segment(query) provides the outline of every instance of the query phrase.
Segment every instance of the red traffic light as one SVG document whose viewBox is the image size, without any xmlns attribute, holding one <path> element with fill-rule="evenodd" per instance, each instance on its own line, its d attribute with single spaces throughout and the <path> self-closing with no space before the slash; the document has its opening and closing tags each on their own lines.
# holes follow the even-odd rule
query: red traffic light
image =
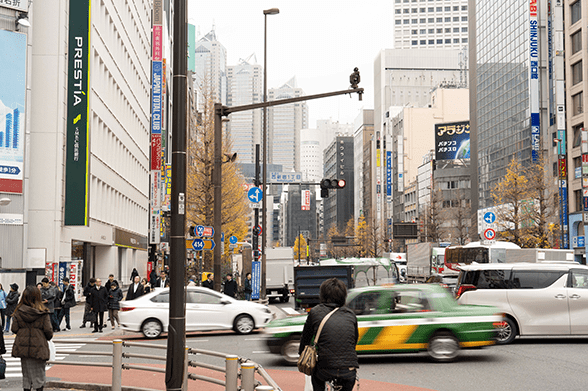
<svg viewBox="0 0 588 391">
<path fill-rule="evenodd" d="M 321 189 L 341 189 L 345 187 L 347 182 L 343 179 L 323 179 L 320 184 Z"/>
<path fill-rule="evenodd" d="M 346 185 L 346 181 L 344 179 L 341 179 L 337 180 L 337 187 L 340 188 L 344 188 Z"/>
</svg>

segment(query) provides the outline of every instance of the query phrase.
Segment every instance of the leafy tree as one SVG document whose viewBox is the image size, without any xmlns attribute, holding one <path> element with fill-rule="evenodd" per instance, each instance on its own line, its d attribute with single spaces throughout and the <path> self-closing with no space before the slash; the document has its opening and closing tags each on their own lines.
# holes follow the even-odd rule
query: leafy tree
<svg viewBox="0 0 588 391">
<path fill-rule="evenodd" d="M 296 260 L 300 259 L 301 260 L 306 260 L 307 256 L 307 243 L 303 235 L 301 234 L 296 238 L 293 249 L 294 253 L 294 259 Z"/>
<path fill-rule="evenodd" d="M 357 226 L 355 231 L 356 231 L 355 241 L 358 246 L 357 249 L 359 257 L 367 257 L 370 252 L 368 247 L 370 234 L 370 230 L 364 216 L 361 216 L 358 220 Z"/>
<path fill-rule="evenodd" d="M 542 157 L 540 160 L 530 166 L 526 171 L 528 182 L 528 193 L 530 198 L 534 200 L 534 206 L 528 211 L 529 218 L 533 223 L 528 231 L 528 243 L 529 247 L 547 248 L 552 248 L 555 243 L 553 239 L 553 233 L 559 226 L 552 223 L 558 216 L 559 193 L 552 194 L 552 190 L 546 179 L 547 177 L 546 165 Z"/>
</svg>

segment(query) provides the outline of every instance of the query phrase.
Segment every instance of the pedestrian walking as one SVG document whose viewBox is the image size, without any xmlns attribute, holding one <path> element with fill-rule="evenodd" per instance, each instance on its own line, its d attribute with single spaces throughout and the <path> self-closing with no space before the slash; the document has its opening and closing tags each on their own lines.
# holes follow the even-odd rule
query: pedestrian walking
<svg viewBox="0 0 588 391">
<path fill-rule="evenodd" d="M 6 326 L 4 332 L 8 333 L 10 329 L 11 322 L 11 318 L 13 314 L 13 312 L 17 305 L 20 297 L 20 295 L 18 291 L 19 287 L 16 283 L 10 284 L 10 290 L 6 298 L 6 305 L 7 303 L 6 312 Z"/>
<path fill-rule="evenodd" d="M 244 290 L 245 298 L 247 301 L 251 301 L 252 292 L 252 288 L 251 273 L 246 273 L 246 278 L 244 284 Z"/>
<path fill-rule="evenodd" d="M 141 281 L 141 283 L 143 287 L 143 294 L 146 294 L 151 292 L 151 285 L 147 280 L 146 278 L 142 278 Z"/>
<path fill-rule="evenodd" d="M 157 274 L 155 270 L 154 268 L 149 275 L 149 280 L 151 287 L 155 287 L 156 286 L 157 278 Z"/>
<path fill-rule="evenodd" d="M 165 271 L 163 271 L 160 273 L 160 277 L 157 279 L 155 287 L 160 288 L 170 287 L 169 286 L 169 280 Z"/>
<path fill-rule="evenodd" d="M 188 283 L 187 286 L 197 286 L 196 280 L 196 276 L 194 275 L 193 274 L 190 278 Z"/>
<path fill-rule="evenodd" d="M 234 298 L 238 290 L 238 286 L 236 282 L 232 279 L 232 275 L 233 274 L 229 273 L 226 275 L 226 279 L 223 284 L 222 291 L 224 294 Z"/>
<path fill-rule="evenodd" d="M 129 288 L 126 296 L 126 300 L 132 300 L 144 294 L 143 286 L 140 282 L 140 277 L 136 275 L 134 281 Z"/>
<path fill-rule="evenodd" d="M 52 315 L 52 323 L 54 327 L 54 332 L 59 332 L 60 330 L 59 315 L 61 311 L 62 307 L 61 301 L 63 297 L 63 293 L 57 285 L 51 280 L 50 285 L 54 290 L 55 294 L 54 305 L 54 311 Z"/>
<path fill-rule="evenodd" d="M 319 353 L 317 363 L 311 378 L 314 391 L 325 391 L 325 382 L 330 381 L 334 383 L 335 389 L 343 391 L 352 391 L 356 378 L 356 370 L 359 366 L 355 348 L 358 340 L 358 327 L 356 315 L 352 310 L 345 306 L 347 291 L 345 284 L 336 278 L 330 278 L 321 284 L 319 292 L 320 304 L 312 308 L 306 320 L 300 341 L 299 354 L 303 352 L 305 346 L 310 345 L 317 333 L 319 326 L 324 318 L 330 314 L 330 318 L 324 323 L 316 349 Z"/>
<path fill-rule="evenodd" d="M 92 327 L 95 320 L 93 316 L 91 309 L 91 297 L 92 291 L 96 281 L 95 278 L 90 278 L 88 283 L 84 289 L 83 294 L 85 298 L 85 303 L 84 314 L 82 322 L 81 328 L 86 328 L 86 322 L 89 322 Z"/>
<path fill-rule="evenodd" d="M 42 301 L 45 306 L 48 310 L 50 314 L 50 318 L 52 325 L 54 332 L 57 327 L 55 323 L 54 316 L 54 303 L 56 295 L 56 291 L 53 286 L 51 286 L 47 277 L 45 277 L 41 280 L 42 288 L 40 289 L 42 297 Z"/>
<path fill-rule="evenodd" d="M 136 268 L 133 268 L 130 279 L 131 283 L 132 282 L 134 281 L 135 277 L 139 276 L 139 274 Z"/>
<path fill-rule="evenodd" d="M 115 281 L 110 285 L 110 289 L 108 299 L 108 307 L 109 317 L 113 331 L 115 328 L 115 319 L 118 326 L 120 326 L 120 322 L 119 318 L 118 313 L 120 309 L 120 302 L 123 298 L 123 294 L 116 281 Z"/>
<path fill-rule="evenodd" d="M 65 316 L 66 328 L 62 331 L 71 330 L 70 319 L 70 309 L 76 305 L 75 293 L 73 287 L 69 282 L 69 278 L 65 277 L 63 281 L 64 285 L 63 293 L 61 303 L 61 310 L 59 314 L 58 322 L 60 327 L 62 321 Z"/>
<path fill-rule="evenodd" d="M 94 328 L 93 333 L 97 332 L 101 332 L 104 327 L 104 313 L 108 308 L 108 293 L 102 285 L 101 279 L 97 278 L 91 294 L 91 311 L 95 314 L 96 320 L 94 324 Z"/>
<path fill-rule="evenodd" d="M 22 298 L 15 309 L 13 315 L 13 322 L 11 328 L 16 335 L 12 350 L 12 356 L 21 359 L 21 363 L 23 379 L 23 390 L 28 391 L 34 389 L 38 391 L 43 389 L 45 384 L 46 378 L 45 368 L 50 356 L 49 346 L 47 341 L 52 339 L 53 334 L 49 311 L 43 303 L 41 293 L 37 287 L 33 286 L 27 286 L 22 295 Z"/>
<path fill-rule="evenodd" d="M 117 285 L 119 285 L 118 281 L 115 279 L 113 274 L 109 274 L 109 278 L 108 279 L 104 285 L 105 289 L 106 287 L 107 292 L 110 292 L 111 288 L 111 284 L 115 282 L 116 282 Z"/>
<path fill-rule="evenodd" d="M 7 294 L 4 290 L 2 284 L 0 284 L 0 314 L 2 326 L 2 330 L 4 330 L 6 325 L 5 323 L 6 311 L 6 300 Z"/>
<path fill-rule="evenodd" d="M 209 273 L 207 275 L 207 280 L 202 283 L 202 286 L 214 290 L 214 287 L 213 274 Z"/>
</svg>

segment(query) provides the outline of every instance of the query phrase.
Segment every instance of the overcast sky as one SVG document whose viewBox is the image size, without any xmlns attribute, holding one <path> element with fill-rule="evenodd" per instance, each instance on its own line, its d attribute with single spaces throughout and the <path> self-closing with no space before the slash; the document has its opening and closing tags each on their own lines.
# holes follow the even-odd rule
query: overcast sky
<svg viewBox="0 0 588 391">
<path fill-rule="evenodd" d="M 344 123 L 353 123 L 361 108 L 373 109 L 373 74 L 374 60 L 380 50 L 393 48 L 393 0 L 369 0 L 365 1 L 331 0 L 189 0 L 189 23 L 194 24 L 202 36 L 215 27 L 217 38 L 227 50 L 227 65 L 236 65 L 241 58 L 245 59 L 255 52 L 257 63 L 263 65 L 264 9 L 279 8 L 280 14 L 267 16 L 268 24 L 268 88 L 277 88 L 296 75 L 299 87 L 308 95 L 345 89 L 349 88 L 349 76 L 355 67 L 359 68 L 361 75 L 360 87 L 365 89 L 363 101 L 359 102 L 356 94 L 308 101 L 309 113 L 309 128 L 315 128 L 317 119 L 330 119 Z"/>
</svg>

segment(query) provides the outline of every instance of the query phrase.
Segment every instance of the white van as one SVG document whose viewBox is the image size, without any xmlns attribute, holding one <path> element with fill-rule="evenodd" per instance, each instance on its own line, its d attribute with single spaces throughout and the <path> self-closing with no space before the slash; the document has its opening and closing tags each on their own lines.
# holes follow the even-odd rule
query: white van
<svg viewBox="0 0 588 391">
<path fill-rule="evenodd" d="M 505 314 L 505 319 L 499 327 L 497 342 L 504 344 L 512 342 L 517 335 L 525 336 L 552 335 L 588 335 L 588 267 L 574 262 L 552 262 L 497 264 L 474 264 L 462 267 L 455 290 L 458 304 L 493 305 Z"/>
</svg>

